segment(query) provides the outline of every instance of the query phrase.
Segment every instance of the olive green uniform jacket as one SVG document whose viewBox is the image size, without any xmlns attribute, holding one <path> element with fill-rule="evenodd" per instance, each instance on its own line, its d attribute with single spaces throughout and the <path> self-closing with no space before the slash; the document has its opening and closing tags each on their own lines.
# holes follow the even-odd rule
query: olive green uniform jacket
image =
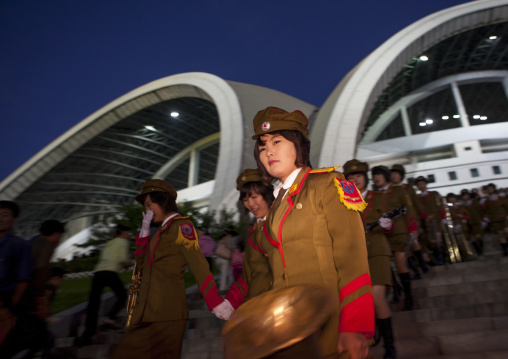
<svg viewBox="0 0 508 359">
<path fill-rule="evenodd" d="M 249 233 L 248 239 L 245 248 L 245 254 L 241 276 L 235 282 L 225 297 L 232 305 L 236 309 L 244 302 L 270 290 L 273 283 L 273 277 L 269 265 L 267 255 L 260 243 L 260 238 L 262 234 L 263 221 L 254 224 L 248 229 Z"/>
<path fill-rule="evenodd" d="M 219 296 L 217 287 L 209 270 L 209 265 L 199 248 L 197 236 L 192 223 L 188 218 L 177 215 L 155 233 L 151 239 L 147 237 L 136 239 L 136 247 L 135 258 L 137 267 L 142 273 L 142 280 L 132 318 L 132 324 L 143 322 L 155 322 L 188 319 L 188 309 L 185 290 L 184 273 L 188 265 L 210 310 L 222 303 L 223 299 Z"/>
<path fill-rule="evenodd" d="M 406 214 L 399 216 L 394 219 L 394 227 L 391 233 L 387 233 L 388 241 L 393 252 L 405 252 L 409 244 L 409 233 L 412 232 L 417 231 L 416 215 L 415 207 L 410 202 L 404 191 L 403 187 L 400 185 L 390 185 L 388 189 L 384 193 L 390 210 L 396 209 L 398 206 L 404 205 L 406 209 Z"/>
<path fill-rule="evenodd" d="M 364 225 L 375 222 L 380 219 L 382 215 L 386 213 L 390 210 L 384 194 L 381 192 L 368 191 L 364 199 L 368 205 L 362 213 L 361 215 Z M 386 236 L 393 228 L 387 231 L 378 225 L 371 230 L 366 230 L 366 235 L 368 255 L 369 258 L 376 256 L 391 256 L 391 251 Z"/>
<path fill-rule="evenodd" d="M 300 172 L 276 211 L 271 208 L 263 229 L 262 248 L 266 250 L 270 267 L 273 274 L 273 289 L 300 284 L 322 285 L 334 293 L 337 305 L 336 310 L 321 332 L 320 341 L 322 355 L 327 356 L 337 352 L 338 332 L 359 332 L 369 337 L 374 335 L 374 308 L 364 229 L 359 213 L 345 206 L 364 208 L 364 202 L 353 183 L 345 180 L 343 175 L 330 169 L 313 170 L 304 167 Z M 361 205 L 356 202 L 361 199 Z"/>
<path fill-rule="evenodd" d="M 508 226 L 507 213 L 508 215 L 508 205 L 507 200 L 499 195 L 495 194 L 483 198 L 479 201 L 484 211 L 484 216 L 488 217 L 489 223 L 488 228 L 492 233 L 496 233 L 502 230 Z"/>
<path fill-rule="evenodd" d="M 392 253 L 387 238 L 387 234 L 393 230 L 393 221 L 391 229 L 385 230 L 378 225 L 370 230 L 366 229 L 366 239 L 369 262 L 370 273 L 373 285 L 392 285 L 392 280 L 390 258 Z M 380 219 L 383 215 L 389 211 L 389 207 L 383 192 L 368 191 L 364 198 L 368 205 L 361 215 L 364 225 L 375 222 Z"/>
</svg>

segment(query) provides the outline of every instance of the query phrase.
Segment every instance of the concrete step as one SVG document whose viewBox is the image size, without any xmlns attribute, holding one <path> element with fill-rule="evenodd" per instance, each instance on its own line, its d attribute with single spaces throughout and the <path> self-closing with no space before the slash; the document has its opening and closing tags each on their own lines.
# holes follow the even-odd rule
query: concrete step
<svg viewBox="0 0 508 359">
<path fill-rule="evenodd" d="M 214 358 L 223 358 L 223 343 L 222 338 L 218 337 L 213 338 L 202 338 L 198 340 L 194 339 L 184 339 L 182 351 L 182 358 L 198 358 L 202 357 L 203 353 L 209 354 L 211 353 L 215 353 Z"/>
<path fill-rule="evenodd" d="M 490 303 L 503 303 L 508 306 L 508 287 L 501 289 L 493 290 L 475 291 L 465 294 L 464 293 L 460 294 L 445 295 L 429 297 L 417 297 L 413 296 L 413 299 L 418 303 L 418 307 L 422 309 L 429 308 L 441 308 L 472 305 Z"/>
<path fill-rule="evenodd" d="M 442 355 L 457 355 L 461 356 L 476 353 L 478 354 L 486 352 L 504 352 L 508 351 L 508 330 L 501 330 L 497 331 L 465 333 L 449 335 L 414 338 L 395 338 L 395 344 L 398 359 L 434 357 L 442 358 Z M 378 357 L 383 357 L 384 349 L 381 342 L 376 346 L 371 349 L 372 353 Z"/>
<path fill-rule="evenodd" d="M 451 320 L 447 320 L 432 322 L 416 323 L 412 324 L 398 325 L 394 322 L 394 334 L 396 339 L 415 338 L 449 335 L 458 334 L 478 332 L 484 332 L 498 330 L 508 330 L 508 316 L 492 318 L 485 317 L 483 318 L 474 318 Z"/>
<path fill-rule="evenodd" d="M 412 290 L 414 298 L 421 298 L 460 294 L 469 294 L 473 292 L 482 292 L 492 290 L 502 290 L 508 288 L 508 279 L 499 279 L 497 280 L 487 280 L 478 282 L 454 284 L 455 285 L 438 285 L 426 287 L 421 287 L 418 280 L 412 281 Z"/>
<path fill-rule="evenodd" d="M 463 319 L 471 318 L 492 317 L 499 317 L 508 316 L 508 305 L 505 303 L 482 303 L 484 304 L 479 304 L 441 308 L 432 308 L 420 309 L 409 311 L 405 311 L 393 312 L 392 317 L 397 326 L 407 325 L 411 325 L 415 323 L 420 323 L 436 321 Z"/>
<path fill-rule="evenodd" d="M 508 351 L 490 351 L 492 352 L 471 353 L 465 354 L 449 355 L 445 355 L 425 357 L 419 357 L 415 359 L 504 359 L 508 358 Z"/>
</svg>

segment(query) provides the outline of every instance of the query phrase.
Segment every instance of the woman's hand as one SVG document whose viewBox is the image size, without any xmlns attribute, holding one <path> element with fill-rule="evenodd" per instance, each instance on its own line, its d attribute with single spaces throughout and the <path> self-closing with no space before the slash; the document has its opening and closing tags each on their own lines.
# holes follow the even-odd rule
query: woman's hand
<svg viewBox="0 0 508 359">
<path fill-rule="evenodd" d="M 339 354 L 345 351 L 349 352 L 349 359 L 364 359 L 368 357 L 369 351 L 369 347 L 368 340 L 361 333 L 343 332 L 339 332 L 337 349 Z"/>
<path fill-rule="evenodd" d="M 380 227 L 384 229 L 385 230 L 390 230 L 392 226 L 393 221 L 389 218 L 380 217 L 379 222 Z"/>
<path fill-rule="evenodd" d="M 147 210 L 146 213 L 143 213 L 142 227 L 140 235 L 141 237 L 145 237 L 149 236 L 150 232 L 150 225 L 152 221 L 153 217 L 154 214 L 152 210 Z"/>
<path fill-rule="evenodd" d="M 217 318 L 225 320 L 229 320 L 234 311 L 234 309 L 230 302 L 226 299 L 222 303 L 217 306 L 212 310 L 213 314 L 215 314 Z"/>
</svg>

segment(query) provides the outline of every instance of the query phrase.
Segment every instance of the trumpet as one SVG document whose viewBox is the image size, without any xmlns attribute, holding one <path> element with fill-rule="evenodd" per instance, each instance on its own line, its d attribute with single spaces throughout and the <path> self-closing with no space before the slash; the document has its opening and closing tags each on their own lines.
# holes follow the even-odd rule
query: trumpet
<svg viewBox="0 0 508 359">
<path fill-rule="evenodd" d="M 141 277 L 142 273 L 138 269 L 136 264 L 135 264 L 132 275 L 131 280 L 129 291 L 129 295 L 127 303 L 127 312 L 128 316 L 126 324 L 126 328 L 129 328 L 133 314 L 134 308 L 136 304 L 138 294 L 140 289 L 141 281 Z"/>
<path fill-rule="evenodd" d="M 450 210 L 447 204 L 442 202 L 442 207 L 444 211 L 447 224 L 446 225 L 442 224 L 443 228 L 443 233 L 445 237 L 446 243 L 448 247 L 449 256 L 452 263 L 457 263 L 462 261 L 454 231 L 454 226 Z"/>
</svg>

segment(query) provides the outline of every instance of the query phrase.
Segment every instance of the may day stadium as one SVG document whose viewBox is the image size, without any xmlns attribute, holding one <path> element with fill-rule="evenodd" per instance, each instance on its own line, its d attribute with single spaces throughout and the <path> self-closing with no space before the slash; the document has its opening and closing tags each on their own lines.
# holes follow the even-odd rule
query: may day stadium
<svg viewBox="0 0 508 359">
<path fill-rule="evenodd" d="M 508 0 L 486 0 L 467 3 L 434 13 L 412 24 L 391 37 L 349 72 L 320 107 L 272 89 L 223 79 L 208 73 L 182 73 L 159 79 L 132 90 L 93 113 L 55 140 L 0 183 L 0 199 L 16 201 L 22 209 L 16 232 L 27 238 L 36 233 L 39 225 L 46 219 L 56 219 L 66 223 L 66 239 L 57 249 L 56 258 L 70 258 L 75 250 L 74 244 L 88 240 L 90 226 L 103 215 L 132 202 L 144 181 L 149 178 L 167 179 L 178 190 L 178 202 L 187 202 L 198 208 L 235 209 L 238 196 L 234 181 L 243 169 L 256 167 L 253 155 L 252 120 L 256 112 L 268 106 L 276 106 L 290 111 L 301 110 L 309 119 L 309 137 L 311 141 L 311 162 L 314 168 L 341 165 L 353 157 L 368 162 L 371 166 L 401 164 L 405 166 L 408 182 L 421 175 L 429 179 L 429 188 L 444 194 L 494 183 L 500 187 L 508 187 Z"/>
</svg>

